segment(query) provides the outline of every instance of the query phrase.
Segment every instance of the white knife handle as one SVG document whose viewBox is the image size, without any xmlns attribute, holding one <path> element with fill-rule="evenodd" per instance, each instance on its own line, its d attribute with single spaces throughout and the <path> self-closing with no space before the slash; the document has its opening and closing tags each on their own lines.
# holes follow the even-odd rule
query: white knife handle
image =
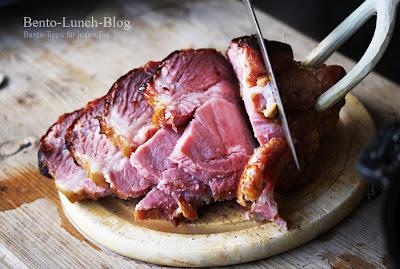
<svg viewBox="0 0 400 269">
<path fill-rule="evenodd" d="M 315 107 L 316 111 L 321 111 L 325 110 L 340 100 L 364 78 L 373 68 L 381 58 L 388 45 L 393 32 L 396 10 L 400 0 L 367 0 L 358 8 L 337 27 L 323 40 L 313 49 L 303 62 L 306 65 L 313 66 L 317 66 L 321 64 L 339 47 L 367 21 L 371 17 L 376 14 L 377 15 L 376 24 L 374 35 L 366 51 L 360 60 L 349 73 L 318 98 Z"/>
</svg>

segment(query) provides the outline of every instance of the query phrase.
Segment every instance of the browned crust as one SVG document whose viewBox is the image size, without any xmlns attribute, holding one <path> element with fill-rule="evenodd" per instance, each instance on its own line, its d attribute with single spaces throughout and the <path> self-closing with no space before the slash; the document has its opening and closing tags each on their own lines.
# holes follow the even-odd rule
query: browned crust
<svg viewBox="0 0 400 269">
<path fill-rule="evenodd" d="M 62 190 L 58 190 L 60 191 L 64 194 L 71 203 L 75 203 L 75 202 L 87 199 L 96 200 L 97 200 L 102 197 L 94 195 L 91 193 L 84 190 L 80 190 L 79 192 L 73 192 Z"/>
<path fill-rule="evenodd" d="M 231 45 L 234 44 L 237 46 L 241 48 L 251 48 L 256 50 L 259 51 L 259 47 L 257 39 L 255 35 L 252 35 L 248 36 L 244 36 L 236 38 L 231 40 Z M 285 43 L 277 41 L 264 39 L 264 41 L 267 47 L 267 49 L 277 50 L 278 49 L 288 52 L 290 52 L 290 54 L 293 54 L 291 46 Z"/>
<path fill-rule="evenodd" d="M 280 174 L 280 172 L 291 160 L 286 140 L 282 138 L 273 138 L 266 144 L 262 145 L 254 151 L 253 155 L 245 167 L 239 182 L 237 190 L 237 201 L 240 205 L 245 206 L 247 201 L 256 201 L 261 194 L 264 188 L 266 180 L 275 183 Z"/>
<path fill-rule="evenodd" d="M 89 116 L 92 117 L 99 103 L 104 102 L 105 95 L 104 97 L 101 97 L 91 101 L 83 108 L 80 116 L 76 118 L 68 128 L 66 132 L 64 137 L 66 146 L 67 148 L 70 152 L 72 157 L 73 157 L 74 161 L 78 166 L 82 166 L 83 168 L 83 164 L 80 161 L 76 156 L 74 149 L 73 142 L 73 130 L 76 124 L 78 124 L 82 117 L 88 114 L 92 114 Z"/>
<path fill-rule="evenodd" d="M 45 176 L 54 179 L 54 175 L 51 172 L 48 166 L 48 162 L 46 156 L 54 150 L 52 145 L 49 144 L 45 141 L 47 137 L 52 130 L 57 125 L 62 123 L 66 118 L 78 113 L 81 114 L 77 117 L 79 118 L 82 113 L 82 109 L 80 109 L 70 113 L 66 113 L 60 116 L 57 120 L 46 132 L 41 138 L 40 140 L 38 152 L 38 165 L 40 173 Z"/>
<path fill-rule="evenodd" d="M 192 221 L 198 219 L 197 207 L 188 202 L 183 199 L 179 199 L 178 202 L 178 206 L 181 213 L 183 217 Z"/>
<path fill-rule="evenodd" d="M 57 124 L 61 124 L 66 118 L 78 113 L 77 118 L 81 116 L 83 112 L 83 109 L 80 109 L 73 112 L 64 114 L 57 119 L 56 123 L 54 123 L 42 137 L 40 140 L 40 143 L 38 153 L 38 163 L 40 172 L 44 175 L 51 178 L 55 179 L 55 176 L 49 168 L 48 164 L 47 155 L 51 153 L 55 148 L 50 144 L 45 141 L 47 137 L 52 130 Z M 57 188 L 73 203 L 77 201 L 90 198 L 91 200 L 96 200 L 100 197 L 83 189 L 78 192 L 74 192 L 67 190 L 59 189 L 56 183 Z M 75 119 L 72 123 L 76 120 Z M 70 157 L 73 158 L 73 156 Z"/>
<path fill-rule="evenodd" d="M 124 75 L 119 78 L 112 86 L 108 92 L 105 96 L 104 105 L 104 111 L 103 116 L 99 118 L 101 133 L 105 134 L 111 141 L 114 145 L 121 149 L 125 157 L 129 157 L 130 155 L 135 149 L 130 146 L 132 145 L 127 145 L 127 143 L 116 134 L 115 130 L 111 127 L 107 126 L 105 119 L 109 114 L 110 108 L 115 102 L 115 96 L 116 92 L 120 89 L 120 84 L 126 79 L 133 74 L 137 72 L 146 72 L 149 76 L 150 80 L 154 70 L 158 70 L 159 62 L 151 61 L 147 63 L 142 67 L 136 68 L 131 70 Z M 139 93 L 143 94 L 142 85 L 139 89 Z"/>
<path fill-rule="evenodd" d="M 267 48 L 275 76 L 279 76 L 281 72 L 285 70 L 290 67 L 293 62 L 293 52 L 291 46 L 285 43 L 264 39 L 265 44 Z M 259 58 L 261 59 L 261 55 L 257 39 L 255 35 L 251 35 L 249 36 L 243 36 L 232 40 L 228 50 L 234 45 L 242 49 L 249 49 L 257 53 Z M 257 77 L 253 78 L 256 80 L 258 76 L 262 75 L 264 74 L 257 74 Z"/>
<path fill-rule="evenodd" d="M 257 50 L 259 49 L 259 47 L 256 36 L 254 35 L 250 35 L 248 36 L 244 36 L 232 39 L 231 42 L 231 44 L 235 44 L 239 47 L 248 47 L 253 48 Z M 267 41 L 266 39 L 265 41 Z"/>
<path fill-rule="evenodd" d="M 101 133 L 105 134 L 110 140 L 113 144 L 123 150 L 125 156 L 132 152 L 126 152 L 127 145 L 123 142 L 115 132 L 113 128 L 107 126 L 105 119 L 109 114 L 110 108 L 113 104 L 115 99 L 115 95 L 117 91 L 118 91 L 123 80 L 130 76 L 134 73 L 143 70 L 143 67 L 139 67 L 131 70 L 127 73 L 119 78 L 112 86 L 108 92 L 105 97 L 104 104 L 104 111 L 103 116 L 99 118 L 100 127 Z"/>
<path fill-rule="evenodd" d="M 345 69 L 341 66 L 337 65 L 329 65 L 327 66 L 323 65 L 318 68 L 319 69 L 314 70 L 314 72 L 317 78 L 321 83 L 321 87 L 323 92 L 324 92 L 334 85 L 337 82 L 346 75 L 346 73 Z"/>
<path fill-rule="evenodd" d="M 38 156 L 38 167 L 41 174 L 49 178 L 53 178 L 51 174 L 50 173 L 47 163 L 45 154 L 44 153 L 44 149 L 40 148 L 39 147 Z"/>
<path fill-rule="evenodd" d="M 243 36 L 232 40 L 227 52 L 231 51 L 240 50 L 245 54 L 249 63 L 248 67 L 249 71 L 248 77 L 246 78 L 246 82 L 249 87 L 253 87 L 257 85 L 258 78 L 267 75 L 260 51 L 257 39 L 255 35 L 249 36 Z M 287 44 L 275 41 L 264 40 L 266 46 L 268 51 L 269 57 L 271 61 L 272 67 L 276 78 L 285 70 L 289 68 L 294 63 L 293 58 L 293 52 L 291 47 Z"/>
<path fill-rule="evenodd" d="M 135 220 L 139 221 L 148 220 L 155 220 L 164 219 L 164 217 L 159 208 L 151 208 L 153 209 L 145 210 L 135 210 L 134 215 Z M 179 206 L 175 211 L 176 213 L 173 219 L 169 219 L 170 222 L 176 226 L 177 226 L 189 218 L 185 218 L 185 217 L 182 212 L 177 213 L 178 209 L 179 211 Z M 196 218 L 189 220 L 193 220 L 197 219 L 197 211 L 196 213 Z"/>
<path fill-rule="evenodd" d="M 99 120 L 102 114 L 100 114 L 97 112 L 99 104 L 101 107 L 104 103 L 105 95 L 92 101 L 87 104 L 83 110 L 81 115 L 73 121 L 73 122 L 68 128 L 64 137 L 66 146 L 68 150 L 69 150 L 74 161 L 77 165 L 82 167 L 86 172 L 86 176 L 92 180 L 97 186 L 100 186 L 106 188 L 110 186 L 106 181 L 102 173 L 92 173 L 88 164 L 81 161 L 75 152 L 74 147 L 74 141 L 73 132 L 75 125 L 81 121 L 84 116 L 88 115 L 89 118 L 93 118 Z M 87 120 L 87 118 L 83 120 Z"/>
</svg>

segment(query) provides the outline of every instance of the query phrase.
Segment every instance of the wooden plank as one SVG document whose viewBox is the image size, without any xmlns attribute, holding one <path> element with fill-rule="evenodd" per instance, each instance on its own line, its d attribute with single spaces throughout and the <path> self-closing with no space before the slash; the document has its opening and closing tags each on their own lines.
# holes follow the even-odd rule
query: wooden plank
<svg viewBox="0 0 400 269">
<path fill-rule="evenodd" d="M 80 107 L 93 98 L 104 94 L 115 79 L 130 69 L 152 59 L 161 59 L 173 50 L 188 47 L 215 47 L 224 51 L 230 39 L 251 32 L 244 10 L 239 2 L 226 0 L 166 1 L 121 2 L 121 6 L 114 5 L 124 17 L 133 20 L 133 30 L 127 33 L 116 29 L 110 30 L 113 36 L 108 40 L 27 40 L 22 38 L 19 18 L 15 19 L 15 27 L 3 28 L 0 38 L 0 72 L 9 77 L 9 85 L 0 90 L 0 213 L 0 221 L 4 231 L 0 237 L 0 265 L 15 268 L 32 267 L 49 267 L 55 264 L 73 267 L 128 267 L 141 268 L 149 265 L 112 256 L 92 246 L 80 236 L 78 232 L 66 223 L 61 212 L 57 211 L 59 204 L 52 182 L 32 172 L 36 170 L 37 141 L 59 114 Z M 316 268 L 326 268 L 343 261 L 352 264 L 364 261 L 376 267 L 384 267 L 383 239 L 379 229 L 379 214 L 380 198 L 372 203 L 365 202 L 349 217 L 326 236 L 285 254 L 247 265 L 251 267 L 284 268 Z M 371 74 L 353 91 L 367 107 L 378 124 L 385 120 L 399 119 L 400 87 L 376 74 Z M 292 45 L 297 59 L 303 59 L 316 43 L 312 40 L 267 15 L 261 14 L 260 22 L 268 38 L 287 42 Z M 353 62 L 338 54 L 334 54 L 328 62 L 341 64 L 348 69 L 353 66 Z M 43 235 L 50 237 L 47 245 L 41 242 L 47 240 Z M 359 260 L 355 261 L 351 255 L 357 256 Z M 20 176 L 12 178 L 16 173 Z"/>
</svg>

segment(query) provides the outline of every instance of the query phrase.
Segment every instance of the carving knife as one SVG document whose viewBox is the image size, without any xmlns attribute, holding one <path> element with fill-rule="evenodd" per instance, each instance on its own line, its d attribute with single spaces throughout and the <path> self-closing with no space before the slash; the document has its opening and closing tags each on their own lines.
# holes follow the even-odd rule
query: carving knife
<svg viewBox="0 0 400 269">
<path fill-rule="evenodd" d="M 285 113 L 282 102 L 277 85 L 274 74 L 273 73 L 272 66 L 269 59 L 267 49 L 265 45 L 263 36 L 259 26 L 258 21 L 253 8 L 250 0 L 243 0 L 249 14 L 250 19 L 253 25 L 256 30 L 256 35 L 261 52 L 268 75 L 270 84 L 272 91 L 278 110 L 280 119 L 288 145 L 295 163 L 296 167 L 300 170 L 300 166 L 293 141 L 290 131 Z"/>
</svg>

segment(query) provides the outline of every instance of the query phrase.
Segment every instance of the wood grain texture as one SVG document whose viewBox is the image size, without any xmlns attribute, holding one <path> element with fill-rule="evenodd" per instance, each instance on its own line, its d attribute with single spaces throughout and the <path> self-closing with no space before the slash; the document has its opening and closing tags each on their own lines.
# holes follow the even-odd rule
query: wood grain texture
<svg viewBox="0 0 400 269">
<path fill-rule="evenodd" d="M 122 2 L 113 6 L 123 17 L 132 20 L 133 30 L 129 32 L 110 28 L 111 38 L 99 40 L 23 40 L 20 17 L 0 26 L 0 72 L 9 78 L 9 84 L 0 90 L 0 212 L 0 267 L 11 268 L 149 268 L 153 265 L 126 259 L 95 247 L 70 226 L 61 212 L 58 198 L 52 181 L 38 175 L 36 155 L 38 139 L 56 119 L 58 115 L 82 106 L 88 101 L 105 93 L 114 81 L 129 70 L 150 60 L 161 59 L 175 49 L 191 47 L 215 47 L 223 52 L 232 38 L 249 33 L 251 29 L 241 4 L 232 0 L 158 1 L 144 1 Z M 329 268 L 337 264 L 346 264 L 350 267 L 365 262 L 377 268 L 383 268 L 386 263 L 382 235 L 379 228 L 380 197 L 372 202 L 363 201 L 361 206 L 335 228 L 322 237 L 292 251 L 264 260 L 243 265 L 252 268 Z M 399 119 L 400 87 L 376 74 L 372 73 L 352 91 L 367 108 L 378 126 L 385 121 Z M 315 45 L 314 41 L 265 14 L 260 14 L 260 23 L 268 38 L 286 42 L 292 45 L 296 59 L 302 60 Z M 348 70 L 355 63 L 340 55 L 335 53 L 327 62 L 341 64 Z M 77 14 L 83 17 L 87 14 Z"/>
</svg>

